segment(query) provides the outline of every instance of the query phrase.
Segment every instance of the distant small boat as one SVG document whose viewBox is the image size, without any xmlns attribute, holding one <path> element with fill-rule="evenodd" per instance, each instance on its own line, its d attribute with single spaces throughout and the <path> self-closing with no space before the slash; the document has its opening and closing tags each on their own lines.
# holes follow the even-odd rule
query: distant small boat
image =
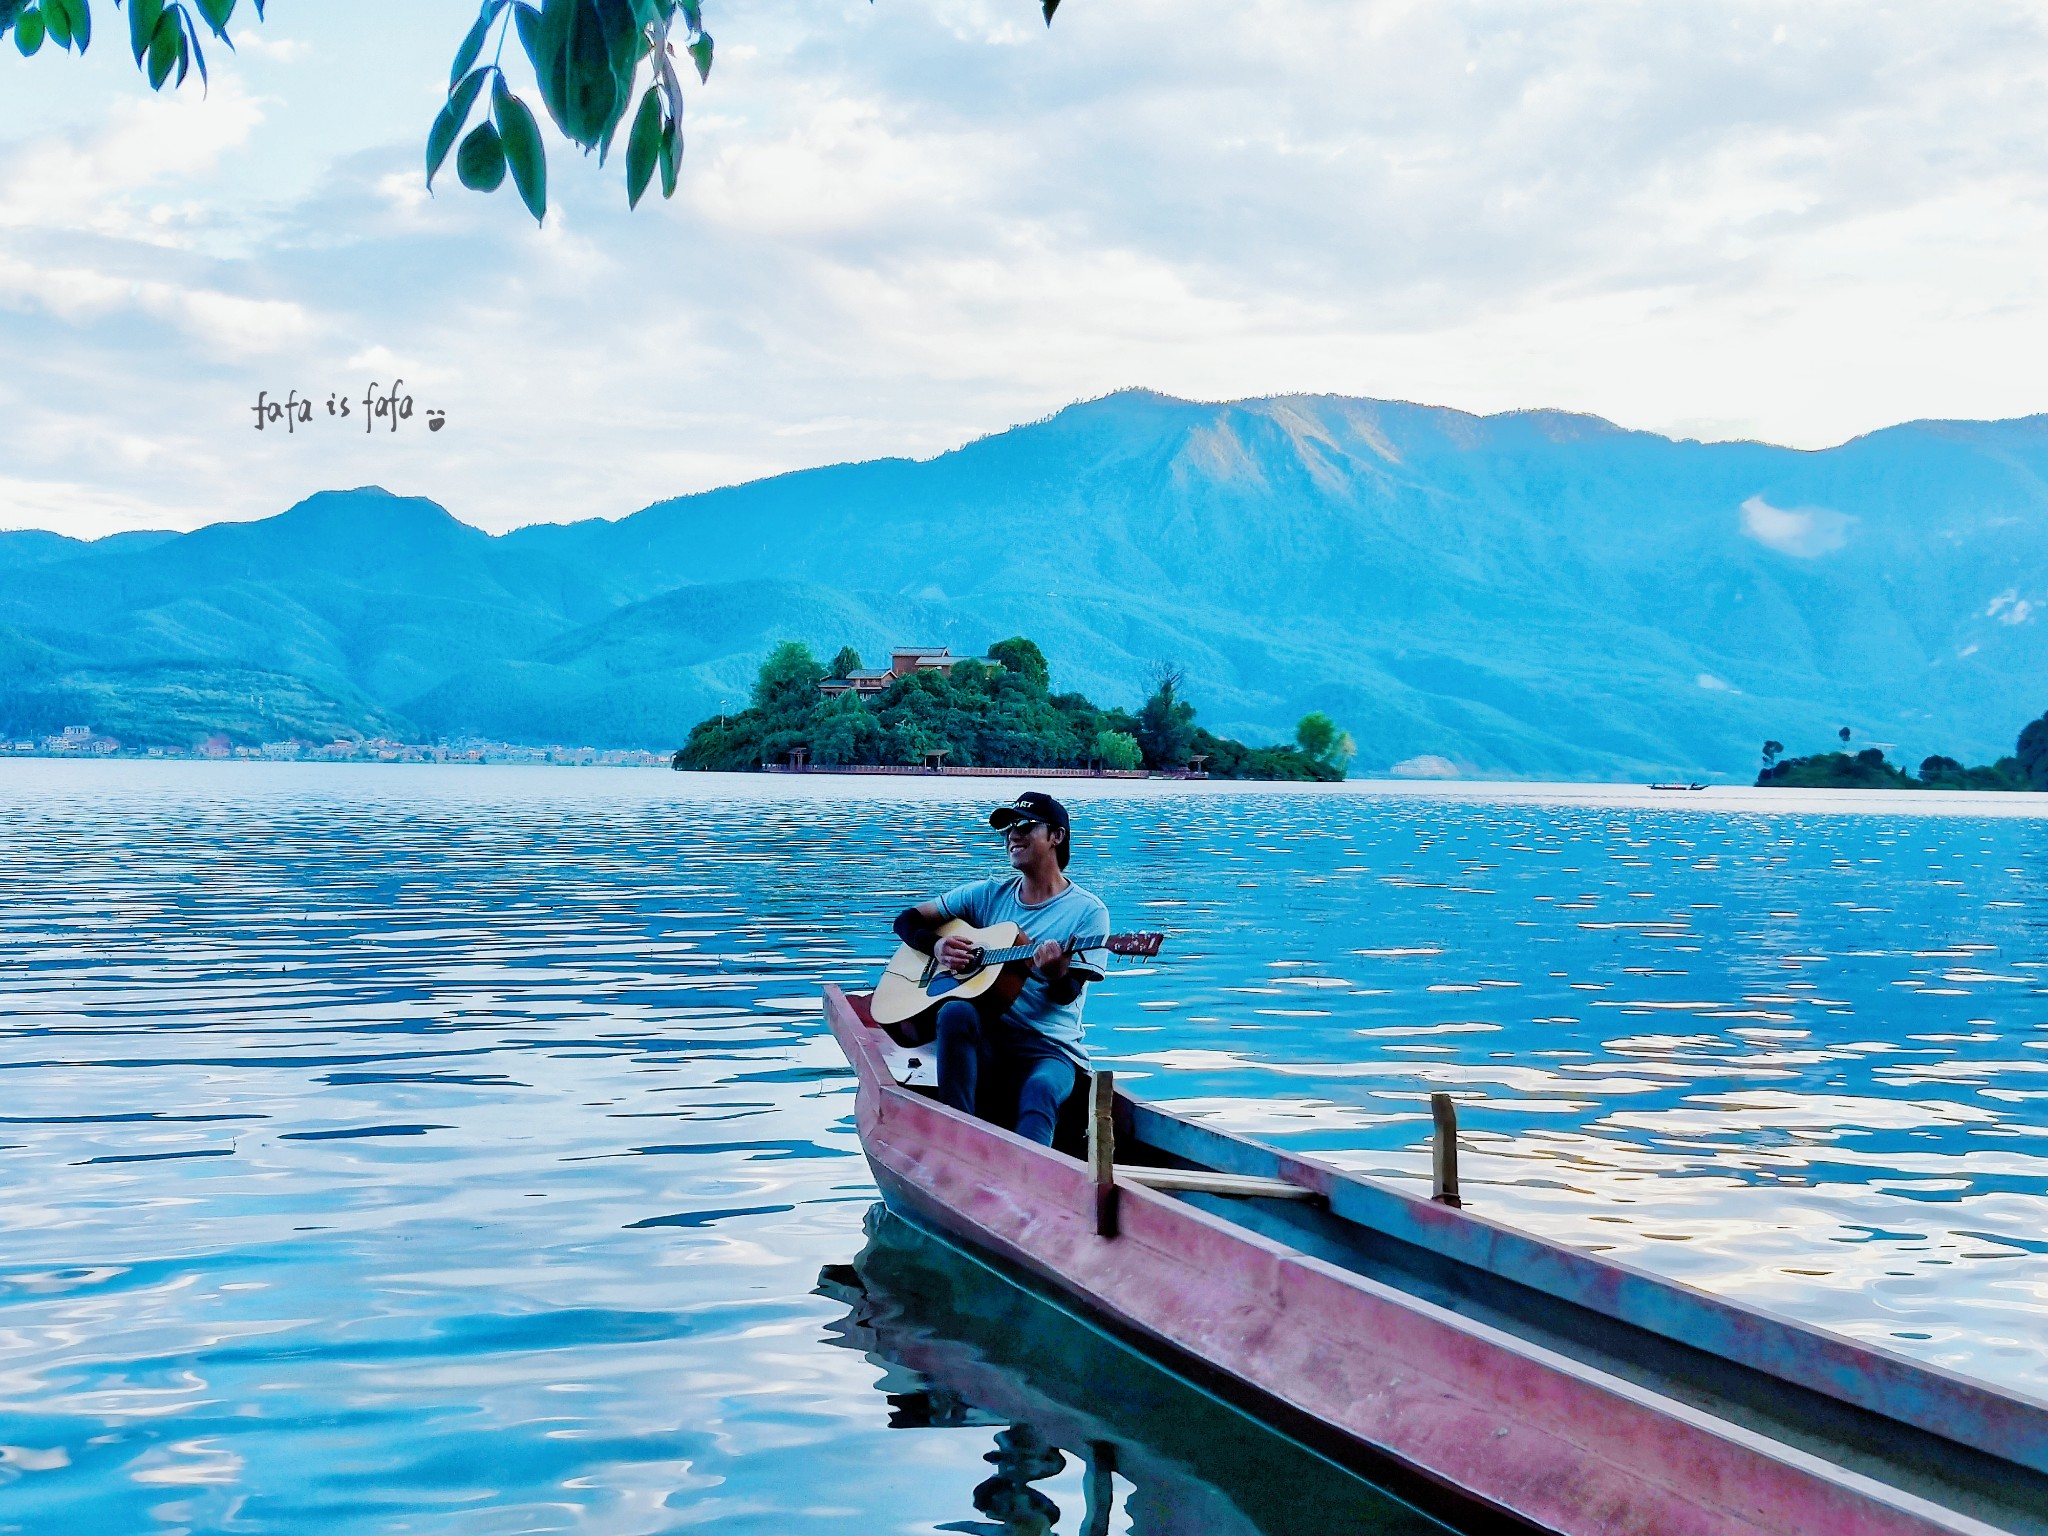
<svg viewBox="0 0 2048 1536">
<path fill-rule="evenodd" d="M 1649 789 L 1661 791 L 1702 791 L 1708 787 L 1704 782 L 1658 782 L 1648 785 Z"/>
<path fill-rule="evenodd" d="M 909 1056 L 864 1015 L 864 999 L 825 987 L 825 1017 L 858 1076 L 856 1127 L 882 1198 L 900 1216 L 1083 1313 L 1111 1334 L 1260 1420 L 1455 1525 L 1569 1536 L 1989 1536 L 2048 1536 L 2048 1404 L 1557 1243 L 1306 1157 L 1294 1156 L 1117 1094 L 1097 1118 L 1114 1126 L 1114 1161 L 1102 1136 L 1095 1166 L 949 1108 L 911 1080 Z"/>
</svg>

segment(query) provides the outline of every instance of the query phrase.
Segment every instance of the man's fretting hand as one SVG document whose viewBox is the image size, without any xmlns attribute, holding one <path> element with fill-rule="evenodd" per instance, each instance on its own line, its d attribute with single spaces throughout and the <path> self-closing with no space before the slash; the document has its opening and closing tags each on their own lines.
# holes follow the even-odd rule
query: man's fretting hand
<svg viewBox="0 0 2048 1536">
<path fill-rule="evenodd" d="M 1054 980 L 1066 974 L 1071 964 L 1063 946 L 1057 941 L 1048 940 L 1038 945 L 1033 954 L 1032 963 L 1035 969 L 1048 980 Z"/>
<path fill-rule="evenodd" d="M 934 950 L 934 957 L 943 968 L 957 974 L 965 972 L 973 967 L 977 960 L 979 952 L 978 946 L 956 934 L 943 936 L 938 941 Z"/>
</svg>

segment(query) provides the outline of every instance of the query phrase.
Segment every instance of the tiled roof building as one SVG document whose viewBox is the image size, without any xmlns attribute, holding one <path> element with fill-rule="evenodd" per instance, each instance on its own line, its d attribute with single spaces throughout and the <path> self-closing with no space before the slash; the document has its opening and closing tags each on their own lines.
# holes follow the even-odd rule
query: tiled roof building
<svg viewBox="0 0 2048 1536">
<path fill-rule="evenodd" d="M 887 669 L 859 669 L 851 671 L 843 678 L 828 679 L 819 685 L 820 691 L 829 696 L 851 692 L 858 697 L 867 698 L 878 694 L 897 678 L 923 671 L 937 671 L 949 677 L 954 667 L 972 658 L 986 665 L 1001 665 L 986 658 L 953 657 L 948 647 L 895 646 L 890 651 L 891 663 Z"/>
</svg>

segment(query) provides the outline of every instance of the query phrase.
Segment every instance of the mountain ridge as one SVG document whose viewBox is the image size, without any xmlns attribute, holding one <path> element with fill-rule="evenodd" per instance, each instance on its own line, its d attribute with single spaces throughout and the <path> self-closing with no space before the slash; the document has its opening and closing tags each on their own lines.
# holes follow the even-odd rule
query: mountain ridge
<svg viewBox="0 0 2048 1536">
<path fill-rule="evenodd" d="M 1536 410 L 1481 415 L 1411 403 L 1304 394 L 1205 404 L 1126 390 L 919 460 L 896 457 L 817 467 L 657 502 L 619 519 L 533 524 L 491 536 L 430 503 L 373 488 L 319 493 L 274 518 L 60 555 L 0 534 L 0 622 L 64 657 L 76 672 L 179 661 L 281 668 L 334 702 L 359 694 L 384 715 L 441 735 L 547 720 L 554 740 L 581 722 L 600 745 L 665 745 L 738 690 L 779 628 L 820 648 L 917 640 L 972 651 L 1013 632 L 1040 640 L 1059 682 L 1110 703 L 1135 703 L 1155 662 L 1182 662 L 1206 723 L 1250 740 L 1279 738 L 1308 707 L 1335 713 L 1359 741 L 1361 772 L 1429 754 L 1509 776 L 1747 775 L 1764 736 L 1808 743 L 1837 725 L 1930 750 L 1988 759 L 2048 702 L 2041 612 L 2048 609 L 2048 417 L 1900 423 L 1822 450 L 1664 438 L 1578 413 Z"/>
</svg>

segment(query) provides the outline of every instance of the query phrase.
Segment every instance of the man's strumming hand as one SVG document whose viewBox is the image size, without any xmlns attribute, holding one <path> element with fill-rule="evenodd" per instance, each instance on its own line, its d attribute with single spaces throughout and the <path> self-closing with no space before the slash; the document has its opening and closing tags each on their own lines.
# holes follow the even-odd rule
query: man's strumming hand
<svg viewBox="0 0 2048 1536">
<path fill-rule="evenodd" d="M 933 952 L 936 959 L 942 967 L 955 973 L 962 973 L 972 968 L 976 962 L 979 954 L 978 946 L 956 934 L 943 936 L 938 940 Z"/>
</svg>

